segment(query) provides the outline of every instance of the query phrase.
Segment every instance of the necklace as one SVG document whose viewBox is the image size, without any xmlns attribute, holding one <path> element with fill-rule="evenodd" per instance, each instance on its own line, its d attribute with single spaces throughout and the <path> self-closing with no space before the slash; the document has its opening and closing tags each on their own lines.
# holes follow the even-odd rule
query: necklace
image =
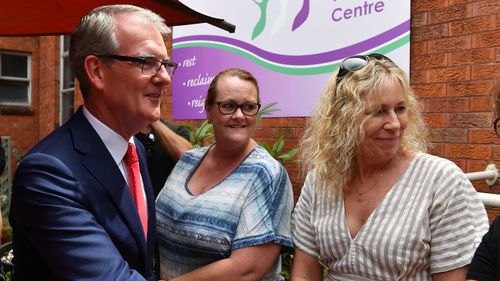
<svg viewBox="0 0 500 281">
<path fill-rule="evenodd" d="M 380 174 L 379 178 L 366 190 L 362 192 L 360 192 L 356 191 L 357 195 L 356 196 L 357 201 L 360 203 L 364 201 L 363 195 L 368 192 L 372 189 L 380 182 L 384 175 L 385 174 Z"/>
</svg>

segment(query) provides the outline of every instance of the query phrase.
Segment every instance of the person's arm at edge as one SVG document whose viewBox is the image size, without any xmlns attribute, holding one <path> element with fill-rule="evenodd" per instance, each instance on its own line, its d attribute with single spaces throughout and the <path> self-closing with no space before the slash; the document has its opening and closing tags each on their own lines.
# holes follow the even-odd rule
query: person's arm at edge
<svg viewBox="0 0 500 281">
<path fill-rule="evenodd" d="M 150 125 L 154 134 L 162 147 L 165 151 L 172 159 L 177 160 L 188 150 L 192 148 L 191 143 L 187 140 L 173 131 L 166 125 L 160 120 L 154 122 Z"/>
<path fill-rule="evenodd" d="M 318 262 L 317 258 L 310 255 L 297 248 L 296 247 L 292 263 L 291 277 L 291 281 L 321 281 L 323 278 L 323 269 L 322 265 Z"/>
<path fill-rule="evenodd" d="M 466 278 L 467 268 L 466 266 L 464 267 L 459 268 L 452 270 L 433 274 L 432 277 L 433 281 L 464 281 Z"/>
<path fill-rule="evenodd" d="M 213 280 L 224 281 L 250 281 L 261 280 L 270 269 L 274 263 L 280 252 L 281 246 L 273 242 L 269 242 L 265 244 L 233 250 L 229 258 L 222 259 L 170 280 L 171 281 L 189 281 L 193 280 L 200 281 L 209 281 Z"/>
</svg>

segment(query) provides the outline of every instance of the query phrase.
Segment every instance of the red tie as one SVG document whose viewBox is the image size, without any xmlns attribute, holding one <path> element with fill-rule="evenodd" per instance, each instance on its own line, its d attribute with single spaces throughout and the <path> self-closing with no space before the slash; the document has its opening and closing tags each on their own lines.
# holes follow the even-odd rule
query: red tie
<svg viewBox="0 0 500 281">
<path fill-rule="evenodd" d="M 127 167 L 127 171 L 129 179 L 129 185 L 131 190 L 132 196 L 136 205 L 145 235 L 147 238 L 147 212 L 146 208 L 144 195 L 141 183 L 139 163 L 137 153 L 134 144 L 128 142 L 128 148 L 124 158 L 125 163 Z"/>
</svg>

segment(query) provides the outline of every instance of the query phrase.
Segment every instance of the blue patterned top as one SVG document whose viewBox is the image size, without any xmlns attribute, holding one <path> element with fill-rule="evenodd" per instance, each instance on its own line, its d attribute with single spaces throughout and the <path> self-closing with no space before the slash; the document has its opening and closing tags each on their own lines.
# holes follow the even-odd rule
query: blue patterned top
<svg viewBox="0 0 500 281">
<path fill-rule="evenodd" d="M 156 205 L 157 217 L 158 243 L 160 251 L 160 264 L 161 279 L 168 280 L 218 260 L 229 257 L 232 250 L 272 242 L 292 248 L 290 223 L 293 206 L 293 194 L 291 184 L 286 170 L 280 163 L 270 156 L 264 148 L 257 146 L 242 162 L 239 166 L 222 181 L 207 191 L 195 196 L 190 193 L 187 183 L 209 149 L 208 147 L 190 150 L 181 157 L 158 196 Z M 281 263 L 279 257 L 264 280 L 280 280 Z"/>
</svg>

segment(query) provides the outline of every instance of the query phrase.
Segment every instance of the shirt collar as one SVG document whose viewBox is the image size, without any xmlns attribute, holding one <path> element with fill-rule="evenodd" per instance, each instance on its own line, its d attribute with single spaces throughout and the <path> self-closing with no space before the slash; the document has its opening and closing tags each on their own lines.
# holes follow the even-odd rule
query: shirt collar
<svg viewBox="0 0 500 281">
<path fill-rule="evenodd" d="M 116 163 L 119 164 L 122 160 L 126 152 L 128 147 L 128 143 L 134 143 L 133 136 L 127 141 L 122 137 L 94 116 L 83 106 L 83 113 L 91 125 L 97 133 L 110 153 Z"/>
</svg>

